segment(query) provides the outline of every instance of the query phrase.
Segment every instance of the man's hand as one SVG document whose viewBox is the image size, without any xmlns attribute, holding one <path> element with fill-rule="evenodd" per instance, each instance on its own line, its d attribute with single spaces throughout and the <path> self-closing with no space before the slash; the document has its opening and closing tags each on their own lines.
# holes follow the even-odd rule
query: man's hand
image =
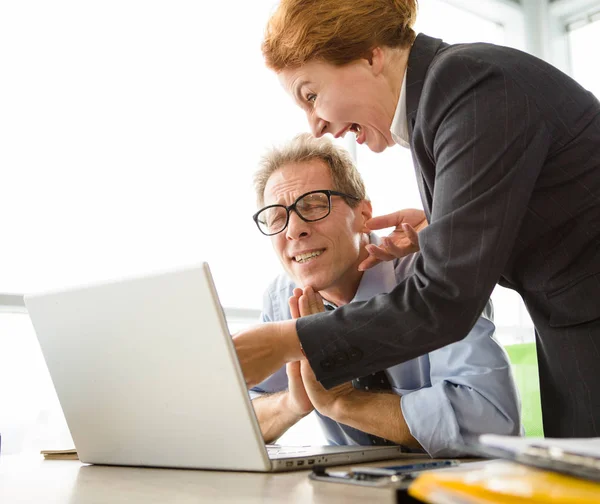
<svg viewBox="0 0 600 504">
<path fill-rule="evenodd" d="M 294 361 L 286 364 L 286 371 L 288 379 L 288 389 L 285 400 L 287 409 L 295 415 L 300 418 L 305 416 L 312 411 L 313 411 L 314 407 L 305 389 L 301 374 L 301 361 Z"/>
<path fill-rule="evenodd" d="M 288 362 L 299 360 L 303 358 L 294 320 L 266 323 L 246 329 L 235 334 L 233 340 L 238 357 L 248 388 L 253 387 L 275 372 Z"/>
<path fill-rule="evenodd" d="M 391 214 L 375 217 L 367 221 L 366 225 L 369 229 L 374 230 L 382 229 L 395 226 L 395 230 L 386 237 L 382 238 L 382 242 L 380 246 L 372 244 L 367 245 L 366 248 L 369 253 L 369 257 L 362 262 L 357 268 L 361 271 L 368 269 L 383 261 L 387 261 L 402 257 L 419 250 L 418 232 L 425 228 L 428 224 L 424 212 L 417 209 L 406 209 Z"/>
<path fill-rule="evenodd" d="M 289 409 L 304 416 L 314 409 L 314 407 L 306 391 L 301 374 L 301 362 L 297 361 L 286 364 L 286 371 L 288 378 L 288 394 L 287 399 Z M 288 302 L 291 314 L 294 319 L 304 316 L 325 311 L 323 301 L 319 293 L 314 291 L 309 285 L 304 290 L 300 288 L 295 288 Z"/>
<path fill-rule="evenodd" d="M 336 412 L 344 407 L 343 403 L 350 396 L 360 392 L 355 389 L 350 382 L 339 385 L 327 391 L 317 380 L 307 360 L 303 360 L 300 364 L 301 375 L 305 390 L 309 399 L 316 410 L 323 415 L 335 420 Z"/>
<path fill-rule="evenodd" d="M 289 299 L 288 303 L 290 308 L 291 314 L 294 319 L 305 316 L 318 313 L 325 311 L 323 300 L 320 294 L 314 290 L 311 286 L 306 286 L 304 290 L 300 288 L 295 288 L 292 295 Z"/>
<path fill-rule="evenodd" d="M 347 396 L 356 392 L 351 383 L 342 384 L 330 390 L 326 390 L 317 380 L 307 359 L 302 361 L 294 364 L 298 364 L 304 391 L 308 400 L 321 414 L 331 417 L 336 407 L 339 407 L 342 400 Z M 323 300 L 319 293 L 314 291 L 313 287 L 307 286 L 304 289 L 296 288 L 289 300 L 289 304 L 291 313 L 294 318 L 305 316 L 325 311 Z"/>
</svg>

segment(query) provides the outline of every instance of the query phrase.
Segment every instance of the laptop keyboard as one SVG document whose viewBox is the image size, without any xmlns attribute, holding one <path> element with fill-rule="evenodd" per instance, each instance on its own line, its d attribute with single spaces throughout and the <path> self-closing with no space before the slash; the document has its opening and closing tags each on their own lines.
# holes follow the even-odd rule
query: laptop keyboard
<svg viewBox="0 0 600 504">
<path fill-rule="evenodd" d="M 266 445 L 267 450 L 269 457 L 276 456 L 280 457 L 283 456 L 300 456 L 305 454 L 310 453 L 310 446 L 288 446 L 270 445 Z"/>
</svg>

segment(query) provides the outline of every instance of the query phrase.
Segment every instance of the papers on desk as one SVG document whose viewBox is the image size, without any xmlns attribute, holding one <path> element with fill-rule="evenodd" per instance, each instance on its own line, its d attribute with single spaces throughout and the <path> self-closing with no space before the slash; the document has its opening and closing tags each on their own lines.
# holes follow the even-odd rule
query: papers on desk
<svg viewBox="0 0 600 504">
<path fill-rule="evenodd" d="M 478 454 L 487 457 L 508 459 L 519 463 L 600 482 L 600 438 L 525 438 L 509 436 L 487 435 L 481 435 L 479 444 L 471 447 Z"/>
<path fill-rule="evenodd" d="M 529 438 L 510 436 L 504 436 L 488 434 L 480 436 L 480 442 L 484 445 L 495 447 L 514 452 L 530 452 L 534 449 L 539 448 L 545 450 L 572 454 L 587 457 L 595 458 L 600 460 L 600 438 Z"/>
<path fill-rule="evenodd" d="M 78 455 L 76 449 L 68 449 L 66 450 L 43 450 L 40 452 L 44 457 L 44 459 L 49 460 L 78 460 Z"/>
</svg>

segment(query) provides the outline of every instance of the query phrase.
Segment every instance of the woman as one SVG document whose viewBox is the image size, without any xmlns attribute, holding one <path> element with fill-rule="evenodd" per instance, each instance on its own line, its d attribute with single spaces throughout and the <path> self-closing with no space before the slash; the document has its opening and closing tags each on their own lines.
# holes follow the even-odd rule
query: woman
<svg viewBox="0 0 600 504">
<path fill-rule="evenodd" d="M 516 50 L 488 44 L 449 45 L 422 34 L 416 37 L 412 29 L 416 14 L 415 0 L 283 0 L 270 20 L 263 45 L 265 59 L 297 104 L 305 110 L 314 135 L 355 133 L 358 142 L 378 153 L 398 143 L 411 149 L 428 226 L 419 231 L 421 254 L 415 273 L 390 294 L 292 322 L 264 325 L 236 335 L 235 344 L 249 385 L 305 354 L 319 382 L 329 387 L 415 357 L 460 339 L 473 325 L 497 282 L 520 293 L 535 324 L 545 436 L 554 437 L 600 436 L 600 158 L 600 102 L 569 77 L 539 59 Z M 372 230 L 396 224 L 401 235 L 404 212 L 371 220 Z M 370 264 L 389 257 L 372 246 Z M 414 213 L 408 224 L 420 224 Z"/>
</svg>

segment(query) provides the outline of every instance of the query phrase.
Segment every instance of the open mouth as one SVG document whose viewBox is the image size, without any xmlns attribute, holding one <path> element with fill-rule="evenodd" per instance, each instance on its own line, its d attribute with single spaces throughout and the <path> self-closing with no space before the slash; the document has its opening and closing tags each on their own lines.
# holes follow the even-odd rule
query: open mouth
<svg viewBox="0 0 600 504">
<path fill-rule="evenodd" d="M 348 130 L 354 132 L 357 138 L 361 131 L 361 127 L 359 124 L 355 123 L 354 122 Z"/>
<path fill-rule="evenodd" d="M 349 131 L 353 132 L 356 136 L 356 140 L 358 144 L 360 144 L 364 143 L 365 139 L 365 135 L 362 128 L 359 124 L 355 123 L 353 123 L 349 129 Z"/>
<path fill-rule="evenodd" d="M 317 250 L 297 255 L 292 258 L 298 263 L 303 264 L 309 262 L 315 258 L 321 255 L 325 250 L 326 249 L 320 249 L 322 250 Z"/>
</svg>

